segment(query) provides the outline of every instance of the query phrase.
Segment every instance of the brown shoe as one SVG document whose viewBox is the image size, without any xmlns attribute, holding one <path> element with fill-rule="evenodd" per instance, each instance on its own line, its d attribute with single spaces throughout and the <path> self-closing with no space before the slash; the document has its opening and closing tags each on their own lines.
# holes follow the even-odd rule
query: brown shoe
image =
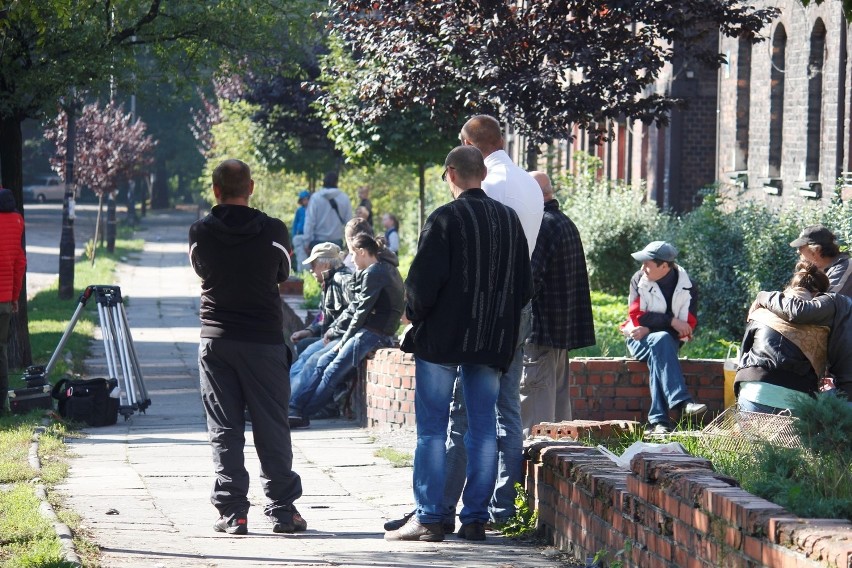
<svg viewBox="0 0 852 568">
<path fill-rule="evenodd" d="M 458 531 L 458 537 L 464 539 L 474 541 L 483 541 L 486 539 L 485 528 L 485 523 L 475 521 L 474 522 L 463 524 Z"/>
<path fill-rule="evenodd" d="M 444 540 L 444 532 L 441 522 L 422 524 L 417 520 L 416 516 L 412 516 L 405 525 L 396 530 L 386 532 L 384 539 L 388 541 L 415 541 L 440 542 Z"/>
</svg>

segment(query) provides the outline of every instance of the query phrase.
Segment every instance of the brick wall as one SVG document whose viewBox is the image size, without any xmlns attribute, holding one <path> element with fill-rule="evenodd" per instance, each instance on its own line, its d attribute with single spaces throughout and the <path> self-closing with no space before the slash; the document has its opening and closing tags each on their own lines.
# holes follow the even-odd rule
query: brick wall
<svg viewBox="0 0 852 568">
<path fill-rule="evenodd" d="M 650 406 L 647 364 L 630 359 L 616 358 L 577 358 L 570 361 L 570 376 L 574 418 L 578 420 L 627 420 L 644 421 Z M 374 359 L 368 361 L 365 388 L 367 411 L 367 426 L 382 428 L 414 426 L 414 364 L 412 356 L 393 349 L 378 350 Z M 724 383 L 721 360 L 682 359 L 681 363 L 688 389 L 696 401 L 708 404 L 710 417 L 724 408 Z"/>
<path fill-rule="evenodd" d="M 740 488 L 734 480 L 715 472 L 707 460 L 686 456 L 640 454 L 633 459 L 630 470 L 620 468 L 595 449 L 573 442 L 560 443 L 542 442 L 530 446 L 526 483 L 539 514 L 539 526 L 556 546 L 584 559 L 604 550 L 607 554 L 604 567 L 619 559 L 625 567 L 660 568 L 746 567 L 765 566 L 776 568 L 819 566 L 852 567 L 852 524 L 844 521 L 798 518 L 779 506 L 754 496 Z"/>
<path fill-rule="evenodd" d="M 404 427 L 415 428 L 414 407 L 414 397 L 415 393 L 413 356 L 396 349 L 381 349 L 376 352 L 374 359 L 368 360 L 364 391 L 366 406 L 366 426 L 383 430 Z"/>
<path fill-rule="evenodd" d="M 778 0 L 763 3 L 781 7 L 781 16 L 763 31 L 768 40 L 753 46 L 750 64 L 750 96 L 748 166 L 750 188 L 745 195 L 772 203 L 786 202 L 792 204 L 806 201 L 795 188 L 794 182 L 804 180 L 807 154 L 807 128 L 809 101 L 809 78 L 816 71 L 809 66 L 811 34 L 819 21 L 825 28 L 825 59 L 822 71 L 819 178 L 823 185 L 823 203 L 828 203 L 838 172 L 852 168 L 849 120 L 851 107 L 848 93 L 852 85 L 852 58 L 842 58 L 843 51 L 852 48 L 852 36 L 843 17 L 841 1 L 831 0 L 804 8 L 799 0 Z M 736 169 L 733 157 L 736 134 L 738 38 L 722 37 L 720 46 L 729 63 L 721 68 L 719 90 L 719 109 L 718 178 L 726 181 L 724 173 Z M 766 196 L 758 180 L 769 175 L 770 118 L 772 75 L 772 39 L 781 25 L 787 37 L 784 66 L 776 77 L 783 78 L 783 140 L 780 176 L 785 187 L 781 196 Z"/>
<path fill-rule="evenodd" d="M 648 369 L 644 362 L 621 358 L 577 358 L 570 361 L 569 377 L 572 402 L 573 418 L 579 420 L 626 420 L 645 421 L 650 407 L 650 396 L 648 388 Z M 724 409 L 724 380 L 721 360 L 681 359 L 681 366 L 688 389 L 694 400 L 708 405 L 708 417 Z"/>
<path fill-rule="evenodd" d="M 631 420 L 645 422 L 650 405 L 647 364 L 630 359 L 616 358 L 577 358 L 570 361 L 570 387 L 573 404 L 573 418 L 579 420 Z M 368 361 L 364 391 L 366 406 L 366 427 L 385 429 L 401 427 L 414 427 L 414 364 L 413 357 L 396 349 L 377 350 L 375 358 Z M 695 400 L 708 405 L 708 418 L 724 409 L 724 383 L 721 360 L 682 359 L 681 364 L 689 391 Z"/>
<path fill-rule="evenodd" d="M 609 553 L 605 566 L 622 559 L 625 567 L 660 568 L 758 567 L 789 568 L 819 566 L 852 567 L 852 524 L 842 521 L 798 518 L 779 506 L 747 493 L 733 480 L 714 471 L 709 461 L 689 456 L 637 455 L 629 470 L 620 468 L 595 449 L 573 442 L 537 442 L 528 449 L 526 485 L 538 511 L 540 526 L 554 545 L 583 559 L 603 550 Z M 572 359 L 571 374 L 576 420 L 636 420 L 643 423 L 649 402 L 646 365 L 631 359 Z M 414 428 L 414 364 L 412 356 L 395 349 L 381 349 L 367 362 L 362 401 L 366 406 L 366 426 L 379 429 Z M 713 360 L 681 360 L 690 392 L 710 407 L 710 414 L 723 408 L 722 362 Z M 591 424 L 577 422 L 586 431 L 630 429 L 627 423 Z M 629 541 L 631 550 L 615 558 Z"/>
</svg>

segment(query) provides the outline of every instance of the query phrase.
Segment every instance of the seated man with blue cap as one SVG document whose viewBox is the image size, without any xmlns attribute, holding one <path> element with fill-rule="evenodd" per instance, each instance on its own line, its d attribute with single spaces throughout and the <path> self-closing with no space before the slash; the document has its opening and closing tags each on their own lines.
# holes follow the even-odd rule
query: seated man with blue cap
<svg viewBox="0 0 852 568">
<path fill-rule="evenodd" d="M 620 327 L 626 339 L 628 350 L 633 357 L 648 364 L 651 404 L 648 420 L 654 434 L 670 433 L 673 427 L 669 414 L 671 410 L 679 411 L 682 416 L 698 415 L 706 411 L 707 405 L 694 403 L 687 389 L 678 358 L 678 351 L 683 344 L 691 339 L 696 326 L 697 288 L 683 268 L 675 263 L 678 251 L 672 244 L 664 241 L 655 241 L 630 256 L 643 264 L 630 280 L 628 318 Z"/>
</svg>

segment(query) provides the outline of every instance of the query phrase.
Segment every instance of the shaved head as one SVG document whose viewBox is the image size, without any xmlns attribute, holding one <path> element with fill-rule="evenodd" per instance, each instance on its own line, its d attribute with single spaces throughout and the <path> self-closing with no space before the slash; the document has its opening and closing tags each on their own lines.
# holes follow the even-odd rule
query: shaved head
<svg viewBox="0 0 852 568">
<path fill-rule="evenodd" d="M 464 144 L 469 144 L 479 149 L 483 156 L 487 156 L 495 151 L 503 149 L 503 138 L 500 124 L 494 117 L 487 115 L 477 115 L 468 120 L 461 129 L 461 139 Z"/>
<path fill-rule="evenodd" d="M 531 171 L 530 174 L 533 177 L 540 187 L 542 191 L 544 201 L 547 201 L 553 198 L 553 190 L 549 176 L 545 173 L 540 171 Z"/>
</svg>

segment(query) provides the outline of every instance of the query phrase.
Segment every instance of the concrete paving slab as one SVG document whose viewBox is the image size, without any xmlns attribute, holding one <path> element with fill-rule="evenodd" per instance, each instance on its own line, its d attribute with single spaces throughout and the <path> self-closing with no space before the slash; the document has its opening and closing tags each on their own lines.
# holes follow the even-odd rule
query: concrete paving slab
<svg viewBox="0 0 852 568">
<path fill-rule="evenodd" d="M 513 542 L 491 532 L 485 542 L 473 544 L 449 535 L 444 543 L 404 543 L 383 541 L 382 523 L 408 511 L 412 505 L 411 468 L 395 468 L 374 452 L 389 445 L 413 451 L 413 437 L 378 435 L 343 419 L 315 421 L 310 429 L 293 431 L 294 468 L 301 476 L 305 494 L 296 504 L 309 523 L 308 531 L 295 535 L 275 535 L 262 512 L 264 503 L 250 425 L 246 433 L 246 467 L 251 477 L 249 535 L 237 537 L 215 533 L 211 528 L 217 513 L 208 500 L 214 477 L 204 413 L 199 397 L 197 359 L 199 281 L 186 262 L 186 233 L 194 217 L 184 212 L 151 213 L 144 221 L 145 250 L 121 266 L 116 278 L 127 301 L 127 314 L 151 406 L 110 427 L 88 429 L 85 438 L 70 440 L 71 464 L 68 479 L 56 488 L 64 503 L 80 515 L 83 528 L 101 548 L 101 567 L 241 567 L 278 566 L 448 567 L 481 566 L 546 567 L 565 566 L 557 557 L 541 555 L 541 548 Z M 105 372 L 102 343 L 96 342 L 87 367 L 90 376 Z M 304 317 L 296 298 L 287 303 Z"/>
</svg>

